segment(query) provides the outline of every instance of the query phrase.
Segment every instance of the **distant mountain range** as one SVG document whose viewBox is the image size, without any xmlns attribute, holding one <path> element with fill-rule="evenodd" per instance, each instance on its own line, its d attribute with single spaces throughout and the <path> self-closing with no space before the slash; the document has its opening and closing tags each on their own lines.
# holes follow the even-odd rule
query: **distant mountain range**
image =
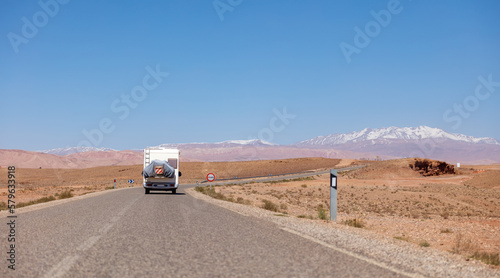
<svg viewBox="0 0 500 278">
<path fill-rule="evenodd" d="M 420 126 L 418 127 L 406 127 L 402 128 L 396 127 L 392 127 L 376 129 L 372 129 L 366 128 L 360 131 L 351 132 L 346 134 L 333 134 L 325 136 L 320 136 L 294 144 L 297 145 L 305 145 L 310 146 L 314 145 L 318 146 L 332 146 L 344 144 L 365 142 L 369 142 L 373 144 L 382 144 L 394 142 L 396 140 L 402 142 L 408 142 L 412 143 L 424 140 L 429 140 L 442 141 L 449 140 L 459 142 L 478 144 L 485 144 L 500 145 L 498 141 L 493 138 L 488 137 L 478 138 L 455 133 L 449 133 L 441 129 L 424 126 Z"/>
<path fill-rule="evenodd" d="M 88 152 L 101 151 L 115 151 L 115 150 L 108 148 L 85 147 L 67 147 L 65 148 L 59 148 L 47 150 L 38 151 L 38 152 L 51 154 L 60 155 L 66 155 L 76 153 Z"/>
<path fill-rule="evenodd" d="M 180 143 L 174 144 L 176 143 L 163 144 L 154 147 L 162 147 L 167 148 L 172 147 L 176 148 L 177 147 L 224 147 L 247 146 L 278 146 L 277 144 L 271 143 L 263 140 L 257 139 L 251 139 L 249 140 L 229 140 L 220 142 L 212 143 Z"/>
<path fill-rule="evenodd" d="M 441 129 L 424 126 L 406 128 L 392 127 L 376 129 L 364 129 L 360 131 L 352 132 L 345 134 L 333 134 L 325 136 L 320 136 L 293 144 L 294 146 L 304 148 L 319 148 L 323 149 L 327 147 L 345 151 L 360 152 L 368 153 L 381 156 L 402 157 L 422 157 L 434 159 L 443 160 L 450 162 L 459 162 L 473 164 L 479 164 L 500 163 L 500 143 L 493 138 L 487 137 L 480 138 L 454 133 L 450 133 Z"/>
<path fill-rule="evenodd" d="M 442 160 L 452 163 L 460 162 L 466 164 L 479 164 L 500 163 L 500 143 L 492 137 L 480 138 L 453 133 L 449 133 L 441 129 L 424 126 L 417 127 L 392 127 L 376 129 L 365 129 L 344 134 L 333 134 L 314 138 L 289 145 L 279 145 L 257 139 L 249 140 L 231 140 L 215 143 L 194 143 L 162 144 L 157 147 L 176 148 L 180 149 L 184 161 L 234 161 L 295 158 L 300 157 L 350 158 L 361 159 L 384 159 L 410 157 L 421 157 Z M 142 164 L 142 150 L 118 151 L 106 148 L 80 147 L 68 147 L 34 152 L 11 150 L 0 150 L 0 166 L 10 165 L 14 162 L 29 168 L 39 167 L 62 168 L 89 167 L 108 165 Z"/>
</svg>

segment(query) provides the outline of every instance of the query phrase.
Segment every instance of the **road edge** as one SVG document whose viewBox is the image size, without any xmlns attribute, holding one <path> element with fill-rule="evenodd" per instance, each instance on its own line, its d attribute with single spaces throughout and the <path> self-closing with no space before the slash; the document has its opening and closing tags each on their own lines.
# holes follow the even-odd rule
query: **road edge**
<svg viewBox="0 0 500 278">
<path fill-rule="evenodd" d="M 36 204 L 31 205 L 24 207 L 15 209 L 15 214 L 20 214 L 33 211 L 55 206 L 66 203 L 70 202 L 98 196 L 108 193 L 113 192 L 129 189 L 137 188 L 139 187 L 129 187 L 125 188 L 121 188 L 113 189 L 98 191 L 77 196 L 63 199 L 59 199 L 47 202 Z M 9 210 L 0 211 L 0 217 L 5 217 L 9 214 Z"/>
</svg>

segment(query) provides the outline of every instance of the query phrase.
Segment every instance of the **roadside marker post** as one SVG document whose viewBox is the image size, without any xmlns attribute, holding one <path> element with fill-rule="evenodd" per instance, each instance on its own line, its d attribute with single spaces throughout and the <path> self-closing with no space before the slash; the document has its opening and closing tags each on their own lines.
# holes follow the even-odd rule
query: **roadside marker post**
<svg viewBox="0 0 500 278">
<path fill-rule="evenodd" d="M 335 169 L 331 169 L 330 174 L 330 220 L 337 221 L 337 170 Z"/>
<path fill-rule="evenodd" d="M 206 178 L 208 179 L 206 180 L 210 182 L 210 189 L 211 191 L 212 187 L 211 181 L 212 183 L 215 179 L 215 174 L 211 173 L 209 173 Z"/>
<path fill-rule="evenodd" d="M 114 189 L 116 189 L 116 179 L 114 179 Z"/>
</svg>

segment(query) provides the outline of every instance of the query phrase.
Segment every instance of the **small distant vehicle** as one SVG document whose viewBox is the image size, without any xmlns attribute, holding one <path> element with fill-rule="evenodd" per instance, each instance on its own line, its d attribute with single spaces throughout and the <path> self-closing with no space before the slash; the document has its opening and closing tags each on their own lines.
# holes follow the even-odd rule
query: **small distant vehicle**
<svg viewBox="0 0 500 278">
<path fill-rule="evenodd" d="M 179 165 L 180 153 L 178 149 L 171 149 L 155 147 L 156 148 L 144 148 L 144 154 L 143 181 L 143 186 L 145 189 L 145 194 L 149 194 L 151 190 L 164 191 L 171 191 L 174 195 L 179 185 L 179 178 L 182 174 L 179 170 Z"/>
</svg>

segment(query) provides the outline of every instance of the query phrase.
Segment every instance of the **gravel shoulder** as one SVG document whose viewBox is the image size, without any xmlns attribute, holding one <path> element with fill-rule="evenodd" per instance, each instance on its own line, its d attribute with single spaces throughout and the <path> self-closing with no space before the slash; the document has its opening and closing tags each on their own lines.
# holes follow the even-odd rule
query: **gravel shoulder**
<svg viewBox="0 0 500 278">
<path fill-rule="evenodd" d="M 358 229 L 331 222 L 296 218 L 254 207 L 215 199 L 195 191 L 192 187 L 185 191 L 194 197 L 249 217 L 253 217 L 277 224 L 284 230 L 323 245 L 354 256 L 359 256 L 369 263 L 377 263 L 389 269 L 398 271 L 403 274 L 410 277 L 500 277 L 500 269 L 487 266 L 475 260 L 465 261 L 461 256 L 452 254 L 448 252 L 433 249 L 417 247 L 413 244 L 375 234 L 367 230 Z"/>
</svg>

